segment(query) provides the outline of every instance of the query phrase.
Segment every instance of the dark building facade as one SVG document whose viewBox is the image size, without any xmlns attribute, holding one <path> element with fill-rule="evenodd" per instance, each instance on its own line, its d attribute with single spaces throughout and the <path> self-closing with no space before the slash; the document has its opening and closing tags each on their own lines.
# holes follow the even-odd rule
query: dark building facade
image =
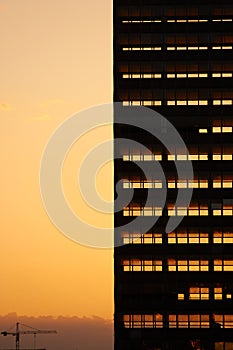
<svg viewBox="0 0 233 350">
<path fill-rule="evenodd" d="M 115 125 L 114 137 L 130 138 L 146 145 L 152 152 L 152 156 L 122 148 L 122 158 L 115 160 L 115 184 L 122 178 L 124 190 L 134 189 L 133 199 L 124 209 L 115 214 L 115 227 L 124 225 L 138 216 L 161 216 L 148 232 L 141 232 L 141 228 L 134 232 L 127 232 L 123 228 L 121 234 L 122 246 L 116 247 L 114 252 L 115 298 L 115 350 L 233 350 L 233 164 L 233 0 L 209 1 L 135 0 L 114 0 L 114 102 L 122 102 L 122 106 L 145 106 L 153 109 L 168 119 L 180 133 L 189 150 L 189 154 L 180 154 L 178 149 L 172 155 L 167 152 L 166 147 L 142 130 L 124 125 Z M 157 206 L 144 207 L 148 189 L 156 193 L 163 185 L 153 172 L 150 179 L 146 178 L 135 162 L 149 165 L 156 161 L 160 162 L 166 177 L 167 197 L 164 209 Z M 180 162 L 192 160 L 194 175 L 193 180 L 177 177 L 174 161 Z M 191 202 L 187 207 L 174 205 L 180 188 L 193 190 Z M 178 227 L 171 232 L 166 233 L 166 224 L 170 216 L 185 216 Z"/>
</svg>

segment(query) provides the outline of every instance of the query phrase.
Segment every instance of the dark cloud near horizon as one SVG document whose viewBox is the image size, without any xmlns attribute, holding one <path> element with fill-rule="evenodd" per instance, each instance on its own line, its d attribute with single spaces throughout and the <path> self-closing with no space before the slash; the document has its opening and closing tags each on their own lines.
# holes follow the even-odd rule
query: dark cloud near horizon
<svg viewBox="0 0 233 350">
<path fill-rule="evenodd" d="M 36 348 L 44 348 L 47 350 L 94 350 L 98 349 L 105 350 L 113 350 L 113 322 L 105 319 L 94 316 L 91 318 L 85 317 L 81 318 L 76 316 L 70 317 L 60 316 L 56 318 L 49 316 L 30 317 L 28 316 L 19 316 L 15 313 L 12 313 L 5 316 L 0 316 L 0 332 L 7 330 L 8 331 L 14 331 L 16 322 L 20 322 L 21 323 L 37 329 L 48 330 L 57 330 L 58 334 L 45 334 L 37 335 L 36 340 Z M 10 335 L 6 337 L 1 336 L 0 341 L 0 349 L 15 349 L 15 337 Z M 20 349 L 33 349 L 34 345 L 33 335 L 21 335 L 20 344 Z M 25 327 L 21 326 L 22 331 L 27 329 Z"/>
</svg>

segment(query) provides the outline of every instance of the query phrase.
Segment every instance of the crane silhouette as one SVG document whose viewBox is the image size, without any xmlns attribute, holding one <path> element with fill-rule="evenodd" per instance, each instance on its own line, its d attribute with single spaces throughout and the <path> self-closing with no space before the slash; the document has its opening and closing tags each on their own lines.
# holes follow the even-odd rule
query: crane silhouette
<svg viewBox="0 0 233 350">
<path fill-rule="evenodd" d="M 19 327 L 20 323 L 18 321 L 16 324 L 16 328 L 15 332 L 12 332 L 4 331 L 0 333 L 4 336 L 6 336 L 11 335 L 16 337 L 16 350 L 20 350 L 20 336 L 22 335 L 29 334 L 33 334 L 34 336 L 34 350 L 36 349 L 36 335 L 39 334 L 46 334 L 57 333 L 56 330 L 41 330 L 22 324 L 21 325 L 32 329 L 30 330 L 20 330 Z"/>
</svg>

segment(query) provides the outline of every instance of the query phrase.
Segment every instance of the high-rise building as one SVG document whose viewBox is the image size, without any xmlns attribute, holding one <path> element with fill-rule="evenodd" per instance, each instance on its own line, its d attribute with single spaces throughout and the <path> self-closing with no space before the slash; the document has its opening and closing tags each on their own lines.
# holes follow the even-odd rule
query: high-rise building
<svg viewBox="0 0 233 350">
<path fill-rule="evenodd" d="M 159 220 L 146 232 L 127 232 L 123 228 L 121 234 L 122 246 L 115 247 L 115 350 L 233 350 L 233 161 L 233 0 L 212 1 L 158 0 L 114 0 L 114 102 L 122 102 L 122 106 L 144 106 L 154 109 L 169 120 L 181 135 L 189 151 L 186 155 L 174 147 L 174 154 L 169 153 L 166 148 L 145 131 L 125 125 L 115 125 L 115 137 L 130 138 L 147 146 L 153 154 L 149 156 L 126 148 L 122 149 L 122 158 L 115 160 L 115 183 L 122 178 L 124 191 L 134 190 L 134 197 L 127 206 L 115 215 L 115 226 L 121 226 L 138 216 L 160 216 Z M 138 165 L 146 163 L 148 168 L 154 162 L 160 162 L 166 177 L 167 194 L 166 205 L 162 208 L 156 206 L 144 207 L 148 189 L 156 194 L 164 184 L 151 172 L 151 178 L 146 178 Z M 178 178 L 174 161 L 182 162 L 192 160 L 194 179 Z M 192 200 L 188 206 L 175 206 L 178 190 L 193 188 Z M 170 216 L 185 216 L 177 228 L 166 233 L 166 224 Z"/>
</svg>

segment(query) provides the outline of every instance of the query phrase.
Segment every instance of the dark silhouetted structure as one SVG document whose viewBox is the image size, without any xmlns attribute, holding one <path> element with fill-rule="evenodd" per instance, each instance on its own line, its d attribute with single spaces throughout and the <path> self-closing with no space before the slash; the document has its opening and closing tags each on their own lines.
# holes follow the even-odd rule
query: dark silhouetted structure
<svg viewBox="0 0 233 350">
<path fill-rule="evenodd" d="M 115 226 L 123 225 L 138 215 L 150 216 L 161 215 L 159 221 L 147 232 L 121 232 L 123 246 L 115 248 L 115 350 L 233 350 L 233 164 L 232 160 L 233 146 L 233 0 L 212 1 L 134 0 L 114 0 L 114 101 L 122 102 L 124 106 L 145 106 L 156 110 L 168 119 L 181 134 L 189 150 L 189 154 L 180 154 L 178 148 L 173 155 L 168 153 L 166 148 L 144 131 L 133 127 L 115 126 L 115 137 L 131 138 L 146 145 L 153 152 L 153 157 L 134 153 L 130 150 L 122 149 L 122 159 L 115 160 L 115 183 L 120 179 L 125 178 L 124 189 L 134 188 L 134 197 L 130 204 L 120 212 L 115 214 Z M 165 173 L 168 193 L 165 208 L 144 207 L 147 190 L 159 191 L 163 185 L 153 174 L 147 179 L 134 161 L 147 162 L 160 161 Z M 181 162 L 188 159 L 193 161 L 194 180 L 178 179 L 174 160 Z M 193 188 L 193 196 L 189 207 L 174 207 L 179 188 Z M 184 216 L 182 222 L 173 232 L 165 233 L 165 228 L 168 218 L 175 215 Z"/>
</svg>

